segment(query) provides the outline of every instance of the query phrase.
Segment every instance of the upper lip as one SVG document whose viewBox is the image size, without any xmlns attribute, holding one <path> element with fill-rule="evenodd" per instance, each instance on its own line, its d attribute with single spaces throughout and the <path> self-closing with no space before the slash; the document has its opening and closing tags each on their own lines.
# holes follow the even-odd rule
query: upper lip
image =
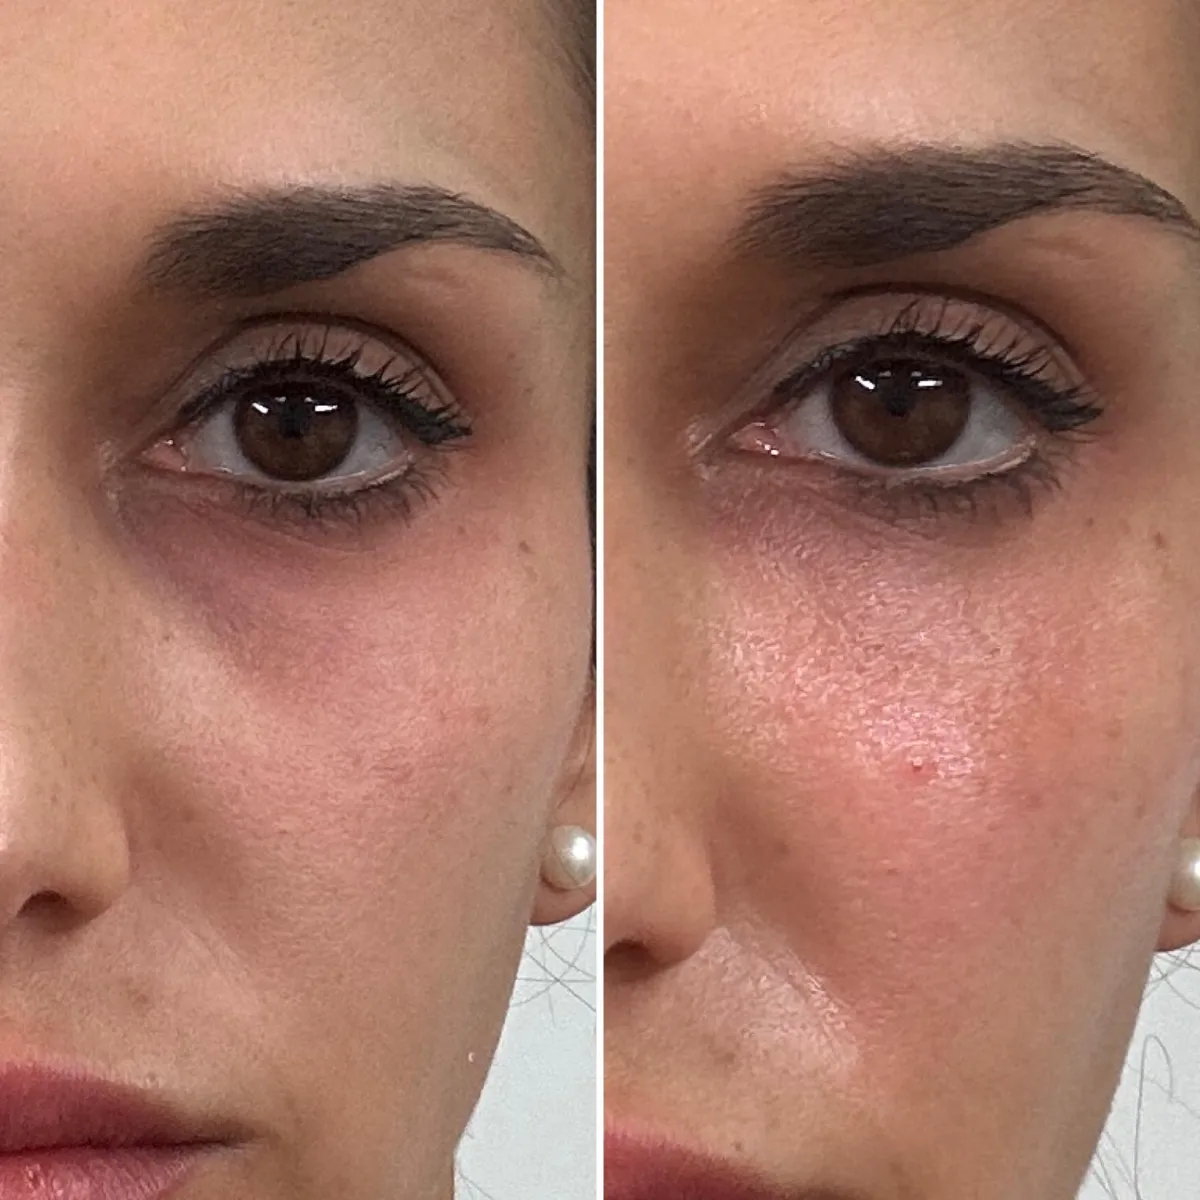
<svg viewBox="0 0 1200 1200">
<path fill-rule="evenodd" d="M 30 1063 L 0 1064 L 0 1153 L 74 1147 L 120 1148 L 228 1142 L 230 1131 L 204 1127 L 199 1121 L 186 1117 L 178 1108 L 144 1090 L 100 1078 L 81 1070 Z"/>
<path fill-rule="evenodd" d="M 609 1131 L 605 1136 L 604 1200 L 690 1200 L 701 1195 L 707 1200 L 856 1200 L 851 1195 L 820 1188 L 783 1188 L 756 1176 L 747 1168 L 663 1141 Z"/>
</svg>

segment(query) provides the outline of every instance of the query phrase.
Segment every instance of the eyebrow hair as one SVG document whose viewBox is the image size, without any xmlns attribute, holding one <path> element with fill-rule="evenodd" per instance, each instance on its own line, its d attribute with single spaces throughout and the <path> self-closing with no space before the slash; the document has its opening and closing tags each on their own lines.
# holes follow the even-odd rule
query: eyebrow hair
<svg viewBox="0 0 1200 1200">
<path fill-rule="evenodd" d="M 359 264 L 406 245 L 444 242 L 512 255 L 552 275 L 561 275 L 561 267 L 542 243 L 514 220 L 464 195 L 433 186 L 402 186 L 383 184 L 356 189 L 303 186 L 235 193 L 176 217 L 155 234 L 145 266 L 146 279 L 158 290 L 181 290 L 208 297 L 261 295 L 334 277 Z"/>
<path fill-rule="evenodd" d="M 1116 165 L 1092 153 L 1070 146 L 1012 143 L 977 149 L 922 145 L 858 152 L 821 173 L 792 173 L 754 193 L 735 236 L 735 248 L 748 255 L 766 254 L 796 266 L 865 267 L 909 256 L 949 250 L 987 231 L 1027 216 L 1055 211 L 1076 210 L 1147 218 L 1196 241 L 1200 240 L 1200 226 L 1185 206 L 1167 190 L 1134 171 Z"/>
</svg>

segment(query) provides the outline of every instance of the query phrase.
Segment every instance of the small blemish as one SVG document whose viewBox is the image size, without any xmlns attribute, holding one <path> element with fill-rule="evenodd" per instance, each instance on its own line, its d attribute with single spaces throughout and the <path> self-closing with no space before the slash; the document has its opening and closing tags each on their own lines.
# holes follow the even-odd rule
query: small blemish
<svg viewBox="0 0 1200 1200">
<path fill-rule="evenodd" d="M 520 553 L 527 555 L 531 554 L 532 552 L 530 545 L 525 540 L 521 540 L 518 545 L 518 549 Z"/>
<path fill-rule="evenodd" d="M 1153 543 L 1156 548 L 1161 551 L 1165 551 L 1167 547 L 1167 540 L 1161 531 L 1155 530 L 1153 537 Z"/>
<path fill-rule="evenodd" d="M 909 772 L 914 779 L 920 779 L 925 777 L 931 772 L 931 766 L 923 756 L 914 756 L 909 759 L 908 766 Z"/>
</svg>

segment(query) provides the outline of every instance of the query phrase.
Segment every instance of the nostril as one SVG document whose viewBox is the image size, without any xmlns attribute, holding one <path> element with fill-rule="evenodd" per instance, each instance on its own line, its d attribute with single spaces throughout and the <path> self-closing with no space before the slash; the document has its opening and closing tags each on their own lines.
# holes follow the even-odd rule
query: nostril
<svg viewBox="0 0 1200 1200">
<path fill-rule="evenodd" d="M 27 899 L 18 912 L 18 919 L 31 920 L 50 929 L 65 928 L 84 919 L 84 915 L 74 908 L 64 896 L 52 890 L 46 890 L 37 893 Z"/>
<path fill-rule="evenodd" d="M 662 967 L 650 950 L 640 942 L 631 939 L 616 943 L 607 950 L 604 957 L 604 978 L 606 982 L 617 984 L 631 984 L 661 973 Z"/>
</svg>

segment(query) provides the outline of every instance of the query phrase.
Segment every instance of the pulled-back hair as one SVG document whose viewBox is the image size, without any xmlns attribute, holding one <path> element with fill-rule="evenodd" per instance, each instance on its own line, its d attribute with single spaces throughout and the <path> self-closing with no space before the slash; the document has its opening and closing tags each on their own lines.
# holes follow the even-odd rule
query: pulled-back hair
<svg viewBox="0 0 1200 1200">
<path fill-rule="evenodd" d="M 596 0 L 542 0 L 550 10 L 550 17 L 556 27 L 565 69 L 571 83 L 583 100 L 589 113 L 594 112 L 596 100 Z"/>
</svg>

